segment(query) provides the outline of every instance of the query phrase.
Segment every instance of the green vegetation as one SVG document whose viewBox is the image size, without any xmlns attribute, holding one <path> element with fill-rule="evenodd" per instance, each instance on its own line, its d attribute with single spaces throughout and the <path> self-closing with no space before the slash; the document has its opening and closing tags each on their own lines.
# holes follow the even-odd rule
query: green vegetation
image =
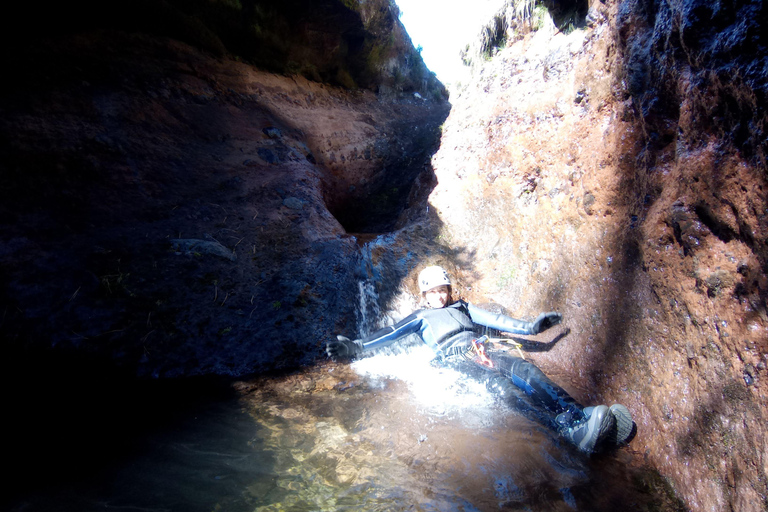
<svg viewBox="0 0 768 512">
<path fill-rule="evenodd" d="M 389 211 L 394 207 L 395 207 L 400 199 L 400 190 L 396 187 L 395 187 L 382 191 L 370 197 L 370 202 L 369 204 L 371 211 L 383 213 Z"/>
<path fill-rule="evenodd" d="M 241 3 L 240 0 L 212 0 L 215 2 L 220 3 L 224 5 L 239 11 L 241 11 L 243 8 Z"/>
<path fill-rule="evenodd" d="M 37 12 L 32 4 L 22 6 L 27 15 L 19 16 L 18 32 L 29 42 L 54 32 L 113 30 L 179 40 L 219 58 L 229 58 L 280 74 L 304 76 L 308 79 L 351 89 L 363 88 L 374 91 L 419 92 L 424 96 L 439 91 L 433 97 L 445 96 L 444 87 L 433 77 L 428 76 L 419 52 L 411 43 L 398 19 L 401 14 L 395 0 L 328 0 L 321 2 L 310 0 L 252 0 L 117 0 L 107 3 L 77 0 Z M 400 81 L 394 84 L 393 69 L 399 70 Z"/>
<path fill-rule="evenodd" d="M 510 12 L 502 10 L 495 15 L 491 21 L 482 28 L 480 35 L 480 41 L 474 51 L 471 45 L 467 44 L 460 54 L 463 64 L 467 66 L 472 66 L 475 55 L 486 61 L 490 60 L 512 40 L 517 39 L 528 32 L 537 30 L 543 27 L 548 10 L 541 4 L 537 5 L 537 0 L 514 0 L 511 4 L 513 8 Z"/>
<path fill-rule="evenodd" d="M 108 295 L 112 295 L 116 293 L 122 293 L 128 296 L 135 296 L 126 286 L 127 279 L 130 277 L 130 273 L 123 273 L 119 267 L 120 262 L 118 259 L 118 268 L 115 274 L 102 275 L 100 278 L 100 283 L 106 290 Z"/>
<path fill-rule="evenodd" d="M 460 50 L 459 54 L 463 64 L 466 66 L 471 66 L 472 62 L 472 59 L 470 55 L 471 51 L 471 47 L 470 44 L 466 44 L 464 48 Z"/>
<path fill-rule="evenodd" d="M 360 8 L 360 5 L 358 0 L 340 0 L 340 1 L 344 6 L 353 11 L 358 12 Z"/>
<path fill-rule="evenodd" d="M 569 34 L 576 30 L 579 23 L 579 19 L 581 18 L 580 12 L 576 9 L 572 8 L 558 16 L 555 22 L 560 31 L 565 34 Z"/>
<path fill-rule="evenodd" d="M 490 60 L 512 41 L 520 39 L 527 33 L 538 31 L 544 27 L 550 17 L 559 30 L 567 34 L 579 27 L 586 15 L 587 3 L 580 1 L 570 4 L 566 7 L 561 7 L 556 4 L 542 2 L 538 0 L 510 0 L 509 5 L 513 8 L 500 11 L 483 27 L 479 36 L 479 42 L 474 45 L 467 44 L 460 52 L 460 56 L 464 65 L 473 66 L 476 57 L 486 61 Z"/>
<path fill-rule="evenodd" d="M 337 71 L 336 78 L 336 83 L 347 89 L 353 90 L 358 88 L 356 83 L 350 74 L 346 69 L 341 68 Z"/>
<path fill-rule="evenodd" d="M 507 42 L 507 38 L 508 20 L 503 12 L 498 14 L 481 30 L 480 39 L 480 55 L 486 60 L 490 60 L 500 50 L 506 46 Z"/>
<path fill-rule="evenodd" d="M 508 266 L 502 270 L 497 281 L 497 285 L 499 289 L 503 289 L 514 283 L 517 269 L 513 266 Z"/>
<path fill-rule="evenodd" d="M 532 14 L 530 20 L 530 26 L 532 31 L 537 31 L 544 27 L 545 22 L 548 14 L 547 8 L 542 5 L 538 5 L 533 9 Z"/>
<path fill-rule="evenodd" d="M 517 19 L 524 22 L 531 20 L 533 15 L 536 2 L 536 0 L 515 0 L 513 4 L 514 8 L 515 15 Z M 539 7 L 544 7 L 540 5 Z"/>
<path fill-rule="evenodd" d="M 29 22 L 30 29 L 25 31 L 30 39 L 55 27 L 107 28 L 171 38 L 184 42 L 218 57 L 228 57 L 277 73 L 303 76 L 308 79 L 352 89 L 365 88 L 377 91 L 382 84 L 394 89 L 390 63 L 394 60 L 401 76 L 396 90 L 429 93 L 439 85 L 436 79 L 428 77 L 418 50 L 412 47 L 398 20 L 400 11 L 394 0 L 334 0 L 323 2 L 308 0 L 260 0 L 245 2 L 241 0 L 117 0 L 108 9 L 95 4 L 86 5 L 77 0 L 74 5 L 56 11 L 59 15 L 48 14 L 50 19 Z"/>
<path fill-rule="evenodd" d="M 642 467 L 632 473 L 633 487 L 645 490 L 646 495 L 654 499 L 646 505 L 646 510 L 653 511 L 683 512 L 688 510 L 684 503 L 677 495 L 672 484 L 664 477 L 656 471 L 648 467 Z"/>
</svg>

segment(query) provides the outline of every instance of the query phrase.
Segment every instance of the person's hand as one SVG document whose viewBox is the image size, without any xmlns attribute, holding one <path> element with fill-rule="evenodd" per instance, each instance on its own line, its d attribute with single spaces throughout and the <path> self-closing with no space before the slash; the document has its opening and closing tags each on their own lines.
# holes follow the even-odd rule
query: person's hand
<svg viewBox="0 0 768 512">
<path fill-rule="evenodd" d="M 326 345 L 326 352 L 328 356 L 333 359 L 340 359 L 351 358 L 361 353 L 363 349 L 362 343 L 358 340 L 351 340 L 344 336 L 338 335 L 336 340 L 329 341 Z"/>
<path fill-rule="evenodd" d="M 563 316 L 559 313 L 553 312 L 549 312 L 545 313 L 541 313 L 532 323 L 531 329 L 531 334 L 538 334 L 561 322 Z"/>
</svg>

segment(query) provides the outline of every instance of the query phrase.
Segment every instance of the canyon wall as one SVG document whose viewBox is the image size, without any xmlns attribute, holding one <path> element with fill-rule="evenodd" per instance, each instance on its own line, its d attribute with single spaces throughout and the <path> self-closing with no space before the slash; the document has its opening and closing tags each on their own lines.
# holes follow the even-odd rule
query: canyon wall
<svg viewBox="0 0 768 512">
<path fill-rule="evenodd" d="M 456 277 L 456 294 L 525 319 L 547 309 L 564 313 L 564 325 L 525 344 L 530 357 L 586 404 L 622 402 L 635 414 L 639 433 L 628 449 L 630 463 L 653 465 L 667 478 L 686 508 L 693 510 L 765 510 L 768 493 L 768 443 L 766 439 L 766 214 L 765 123 L 766 62 L 762 3 L 743 1 L 715 5 L 681 0 L 665 4 L 624 0 L 569 5 L 552 3 L 523 12 L 508 5 L 463 56 L 474 69 L 472 80 L 453 89 L 449 106 L 446 92 L 424 66 L 397 20 L 397 7 L 388 1 L 252 2 L 186 2 L 33 4 L 23 18 L 6 17 L 1 48 L 6 79 L 0 87 L 0 310 L 5 385 L 42 371 L 41 356 L 65 366 L 74 353 L 142 376 L 239 375 L 294 367 L 321 359 L 323 342 L 337 333 L 355 334 L 361 281 L 374 283 L 384 311 L 395 317 L 417 297 L 416 274 L 424 263 L 444 264 Z M 386 232 L 361 251 L 362 241 Z"/>
<path fill-rule="evenodd" d="M 766 194 L 765 131 L 766 53 L 761 29 L 765 16 L 759 3 L 737 2 L 727 7 L 685 1 L 666 3 L 621 1 L 593 4 L 581 25 L 569 26 L 540 11 L 525 24 L 513 8 L 502 11 L 463 58 L 474 67 L 473 79 L 452 92 L 452 109 L 433 163 L 438 184 L 429 200 L 440 221 L 433 238 L 447 249 L 430 257 L 459 275 L 459 294 L 479 303 L 489 298 L 516 317 L 531 318 L 541 311 L 556 310 L 565 314 L 560 332 L 538 336 L 543 343 L 531 356 L 586 404 L 623 402 L 634 412 L 639 431 L 629 450 L 661 470 L 690 510 L 765 510 L 768 493 L 767 387 L 766 240 L 768 225 Z"/>
<path fill-rule="evenodd" d="M 329 85 L 294 74 L 275 74 L 242 61 L 225 30 L 214 31 L 215 22 L 174 8 L 178 18 L 196 26 L 205 20 L 222 41 L 221 56 L 192 37 L 166 38 L 159 29 L 173 34 L 174 24 L 151 27 L 133 20 L 156 11 L 122 13 L 81 3 L 40 12 L 40 25 L 16 32 L 22 45 L 2 47 L 6 79 L 2 85 L 0 131 L 0 327 L 6 351 L 7 378 L 44 367 L 40 359 L 88 356 L 141 376 L 240 375 L 311 362 L 322 354 L 323 342 L 335 333 L 354 331 L 362 268 L 357 240 L 347 232 L 391 229 L 420 196 L 411 194 L 412 184 L 424 173 L 448 109 L 442 86 L 433 77 L 415 82 L 406 70 L 426 70 L 388 2 L 312 3 L 333 19 L 338 15 L 348 21 L 323 28 L 336 53 L 318 68 L 342 70 L 367 87 Z M 316 34 L 310 22 L 295 22 L 285 39 L 291 44 Z M 357 62 L 366 51 L 377 63 L 355 74 Z M 351 37 L 364 45 L 352 56 L 342 43 Z M 59 13 L 73 24 L 55 27 L 51 15 Z M 282 12 L 283 8 L 267 3 L 252 12 Z M 255 63 L 264 58 L 262 49 L 250 56 Z"/>
</svg>

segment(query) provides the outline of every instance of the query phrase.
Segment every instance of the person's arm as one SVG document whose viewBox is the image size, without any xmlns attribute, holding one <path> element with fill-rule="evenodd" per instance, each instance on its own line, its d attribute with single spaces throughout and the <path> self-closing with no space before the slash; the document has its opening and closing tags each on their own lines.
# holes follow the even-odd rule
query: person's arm
<svg viewBox="0 0 768 512">
<path fill-rule="evenodd" d="M 528 322 L 512 318 L 502 314 L 498 314 L 483 310 L 468 303 L 468 311 L 473 322 L 502 331 L 515 334 L 534 335 L 560 323 L 562 315 L 555 312 L 542 313 L 532 322 Z"/>
<path fill-rule="evenodd" d="M 405 318 L 393 325 L 385 327 L 361 340 L 363 351 L 384 347 L 389 345 L 406 335 L 418 332 L 421 326 L 422 318 L 414 313 Z"/>
<path fill-rule="evenodd" d="M 366 351 L 387 346 L 393 343 L 406 335 L 418 332 L 422 323 L 422 318 L 414 313 L 405 318 L 392 326 L 386 327 L 362 339 L 351 340 L 343 336 L 337 336 L 337 340 L 328 341 L 326 351 L 329 357 L 336 358 L 354 357 Z"/>
</svg>

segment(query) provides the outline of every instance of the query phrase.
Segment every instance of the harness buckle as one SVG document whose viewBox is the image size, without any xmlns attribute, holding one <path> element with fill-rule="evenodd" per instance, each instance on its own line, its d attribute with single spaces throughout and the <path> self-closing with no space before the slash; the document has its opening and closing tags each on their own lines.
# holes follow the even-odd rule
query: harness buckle
<svg viewBox="0 0 768 512">
<path fill-rule="evenodd" d="M 489 359 L 485 353 L 485 342 L 489 339 L 485 334 L 479 338 L 473 339 L 471 343 L 472 343 L 472 348 L 476 353 L 480 363 L 481 364 L 489 368 L 493 368 L 493 362 Z"/>
</svg>

